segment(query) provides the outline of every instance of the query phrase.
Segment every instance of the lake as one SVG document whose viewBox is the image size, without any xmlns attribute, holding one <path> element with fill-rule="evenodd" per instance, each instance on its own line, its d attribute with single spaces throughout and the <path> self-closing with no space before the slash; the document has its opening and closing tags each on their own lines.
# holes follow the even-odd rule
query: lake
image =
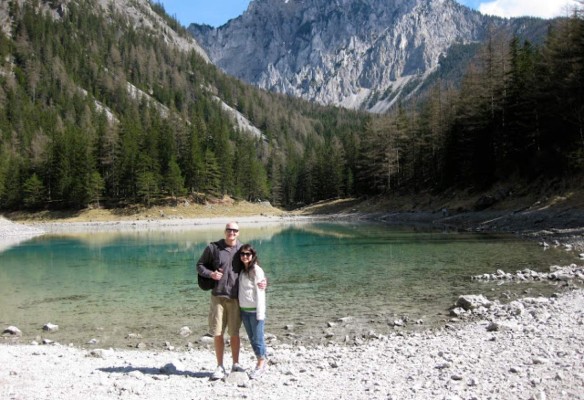
<svg viewBox="0 0 584 400">
<path fill-rule="evenodd" d="M 508 301 L 518 296 L 550 294 L 558 289 L 550 283 L 491 283 L 471 280 L 471 276 L 501 270 L 512 272 L 526 268 L 548 272 L 550 265 L 565 265 L 575 262 L 575 256 L 559 249 L 544 249 L 535 242 L 523 240 L 513 235 L 459 232 L 446 230 L 391 226 L 375 223 L 285 223 L 281 224 L 241 224 L 240 241 L 252 243 L 258 251 L 260 264 L 269 278 L 266 332 L 277 336 L 280 342 L 300 343 L 336 341 L 373 331 L 384 335 L 394 330 L 393 321 L 400 318 L 407 321 L 410 330 L 445 324 L 449 320 L 448 309 L 460 294 L 483 294 L 492 300 Z M 195 264 L 207 243 L 223 237 L 223 226 L 211 225 L 180 229 L 85 233 L 40 236 L 0 252 L 0 327 L 17 326 L 23 333 L 22 343 L 47 338 L 66 344 L 85 346 L 92 338 L 98 341 L 97 347 L 135 347 L 138 341 L 159 349 L 167 342 L 178 348 L 198 341 L 207 331 L 209 292 L 200 291 L 196 283 Z M 41 327 L 49 322 L 59 325 L 59 331 L 51 333 L 43 332 Z M 177 334 L 182 326 L 188 326 L 194 333 L 185 339 Z M 350 324 L 327 324 L 349 316 Z"/>
</svg>

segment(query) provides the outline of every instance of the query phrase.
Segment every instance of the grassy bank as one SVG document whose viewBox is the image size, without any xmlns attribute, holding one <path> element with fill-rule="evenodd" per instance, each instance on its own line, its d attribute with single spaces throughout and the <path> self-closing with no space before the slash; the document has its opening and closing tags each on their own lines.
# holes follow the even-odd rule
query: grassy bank
<svg viewBox="0 0 584 400">
<path fill-rule="evenodd" d="M 578 179 L 573 178 L 569 180 L 538 182 L 528 185 L 515 183 L 501 184 L 488 190 L 452 189 L 437 193 L 421 190 L 415 193 L 397 192 L 385 195 L 325 200 L 293 210 L 286 210 L 272 206 L 269 202 L 250 202 L 233 199 L 227 196 L 215 199 L 211 198 L 199 202 L 189 201 L 183 198 L 176 201 L 169 201 L 149 207 L 142 205 L 133 205 L 117 208 L 89 208 L 81 210 L 69 211 L 6 212 L 2 214 L 10 220 L 22 222 L 99 222 L 165 219 L 178 219 L 260 216 L 343 214 L 371 214 L 397 212 L 430 212 L 439 213 L 445 208 L 451 215 L 471 212 L 500 213 L 516 213 L 521 211 L 540 212 L 559 214 L 567 212 L 584 212 L 584 187 Z"/>
<path fill-rule="evenodd" d="M 231 216 L 236 217 L 255 216 L 259 215 L 270 216 L 280 216 L 286 213 L 266 202 L 258 203 L 252 203 L 245 201 L 236 201 L 226 197 L 222 199 L 204 204 L 191 203 L 182 201 L 172 205 L 159 205 L 148 207 L 141 205 L 135 205 L 122 208 L 89 208 L 81 210 L 71 211 L 7 212 L 5 217 L 11 220 L 21 222 L 99 222 L 122 221 L 131 221 L 157 219 L 181 219 L 227 217 Z"/>
</svg>

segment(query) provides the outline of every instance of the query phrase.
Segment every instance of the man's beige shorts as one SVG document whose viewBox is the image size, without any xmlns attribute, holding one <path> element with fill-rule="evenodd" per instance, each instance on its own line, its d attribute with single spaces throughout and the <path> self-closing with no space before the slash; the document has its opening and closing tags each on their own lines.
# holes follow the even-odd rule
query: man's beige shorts
<svg viewBox="0 0 584 400">
<path fill-rule="evenodd" d="M 237 299 L 230 299 L 211 295 L 211 298 L 209 316 L 209 323 L 210 333 L 214 336 L 222 336 L 227 328 L 229 336 L 239 336 L 239 333 L 242 322 L 240 312 L 239 303 Z"/>
</svg>

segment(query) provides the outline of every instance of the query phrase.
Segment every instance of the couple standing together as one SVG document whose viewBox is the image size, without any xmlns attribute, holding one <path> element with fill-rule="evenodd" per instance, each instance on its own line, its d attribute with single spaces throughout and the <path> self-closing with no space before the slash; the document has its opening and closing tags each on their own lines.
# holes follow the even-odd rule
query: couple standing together
<svg viewBox="0 0 584 400">
<path fill-rule="evenodd" d="M 225 344 L 224 335 L 226 329 L 230 337 L 232 357 L 233 361 L 232 372 L 243 372 L 244 370 L 239 364 L 240 339 L 239 332 L 242 321 L 257 359 L 257 364 L 254 370 L 249 374 L 251 379 L 258 378 L 266 369 L 266 347 L 264 339 L 264 326 L 266 306 L 265 295 L 266 280 L 264 272 L 257 263 L 257 253 L 250 244 L 241 244 L 238 239 L 239 233 L 239 225 L 235 222 L 231 222 L 226 225 L 224 233 L 224 239 L 212 243 L 207 246 L 197 263 L 197 271 L 199 275 L 215 280 L 215 286 L 212 290 L 209 317 L 209 324 L 210 332 L 214 338 L 214 345 L 217 362 L 217 368 L 210 378 L 214 380 L 224 378 L 226 374 L 223 362 Z"/>
</svg>

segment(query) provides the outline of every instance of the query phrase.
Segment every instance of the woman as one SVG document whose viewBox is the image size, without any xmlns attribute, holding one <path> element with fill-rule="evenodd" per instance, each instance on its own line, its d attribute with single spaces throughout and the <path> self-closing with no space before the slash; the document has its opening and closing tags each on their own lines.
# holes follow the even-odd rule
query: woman
<svg viewBox="0 0 584 400">
<path fill-rule="evenodd" d="M 250 379 L 258 378 L 266 370 L 266 347 L 264 339 L 264 327 L 266 310 L 265 289 L 259 288 L 257 284 L 266 278 L 264 272 L 257 263 L 257 253 L 250 244 L 244 244 L 240 249 L 240 256 L 244 269 L 239 276 L 239 301 L 242 321 L 257 359 L 257 364 L 254 370 L 250 374 Z"/>
</svg>

